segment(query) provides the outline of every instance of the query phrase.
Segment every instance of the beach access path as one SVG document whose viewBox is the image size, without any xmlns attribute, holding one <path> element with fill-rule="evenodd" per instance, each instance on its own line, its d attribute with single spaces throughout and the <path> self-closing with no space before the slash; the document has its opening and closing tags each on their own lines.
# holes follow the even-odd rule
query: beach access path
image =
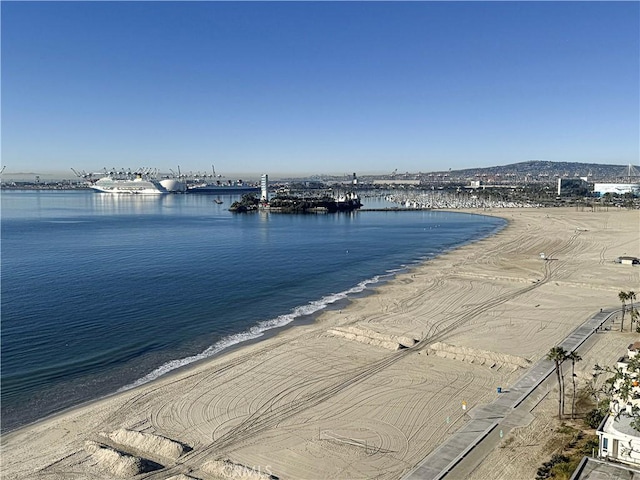
<svg viewBox="0 0 640 480">
<path fill-rule="evenodd" d="M 554 362 L 543 357 L 532 367 L 512 386 L 506 389 L 502 389 L 497 399 L 488 405 L 480 405 L 470 410 L 467 414 L 471 420 L 445 442 L 432 452 L 410 472 L 403 477 L 404 480 L 432 480 L 465 478 L 482 460 L 482 456 L 478 455 L 474 459 L 463 466 L 463 461 L 469 458 L 472 451 L 493 449 L 508 432 L 515 427 L 527 425 L 531 420 L 530 411 L 548 394 L 548 390 L 538 391 L 539 387 L 551 376 L 555 369 Z M 603 326 L 620 309 L 610 308 L 601 310 L 568 335 L 559 345 L 568 352 L 576 350 L 595 332 Z"/>
</svg>

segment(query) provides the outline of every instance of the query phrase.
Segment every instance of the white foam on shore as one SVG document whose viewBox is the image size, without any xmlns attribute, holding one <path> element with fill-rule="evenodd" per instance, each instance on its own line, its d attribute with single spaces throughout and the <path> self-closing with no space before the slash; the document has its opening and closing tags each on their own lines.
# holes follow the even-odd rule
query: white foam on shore
<svg viewBox="0 0 640 480">
<path fill-rule="evenodd" d="M 340 300 L 346 299 L 350 295 L 362 292 L 369 286 L 393 276 L 392 274 L 378 276 L 362 281 L 355 286 L 345 291 L 325 296 L 320 299 L 295 308 L 290 313 L 279 316 L 273 319 L 260 322 L 246 331 L 231 335 L 223 338 L 199 354 L 167 362 L 143 377 L 118 389 L 118 392 L 129 390 L 152 381 L 167 373 L 195 362 L 209 358 L 234 345 L 263 336 L 265 331 L 282 327 L 301 317 L 311 315 Z"/>
</svg>

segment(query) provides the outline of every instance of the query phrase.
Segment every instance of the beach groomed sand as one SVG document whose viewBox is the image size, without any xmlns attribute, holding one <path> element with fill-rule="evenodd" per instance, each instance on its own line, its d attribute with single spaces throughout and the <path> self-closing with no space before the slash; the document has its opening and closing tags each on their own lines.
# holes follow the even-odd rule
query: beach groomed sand
<svg viewBox="0 0 640 480">
<path fill-rule="evenodd" d="M 353 301 L 346 309 L 325 312 L 312 325 L 296 326 L 266 340 L 240 348 L 145 385 L 68 411 L 2 436 L 2 478 L 31 479 L 191 478 L 206 480 L 222 478 L 340 479 L 399 478 L 467 421 L 465 413 L 496 398 L 496 386 L 507 387 L 570 332 L 601 308 L 619 305 L 618 292 L 639 289 L 640 268 L 613 262 L 620 255 L 640 256 L 640 218 L 637 211 L 610 208 L 595 211 L 570 208 L 545 209 L 504 209 L 474 213 L 504 217 L 510 224 L 498 234 L 437 257 L 379 287 L 375 294 Z M 496 478 L 489 468 L 485 467 L 487 478 Z"/>
</svg>

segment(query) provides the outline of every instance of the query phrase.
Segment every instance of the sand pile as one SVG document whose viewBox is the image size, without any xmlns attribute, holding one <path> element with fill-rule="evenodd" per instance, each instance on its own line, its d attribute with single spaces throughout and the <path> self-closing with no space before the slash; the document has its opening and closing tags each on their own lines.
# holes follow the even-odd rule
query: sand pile
<svg viewBox="0 0 640 480">
<path fill-rule="evenodd" d="M 185 446 L 179 443 L 162 436 L 120 428 L 107 436 L 116 443 L 133 449 L 140 452 L 148 453 L 152 456 L 160 457 L 174 461 L 182 455 L 185 451 Z"/>
<path fill-rule="evenodd" d="M 167 479 L 168 480 L 201 480 L 196 477 L 193 477 L 188 475 L 182 474 L 177 474 L 179 475 L 172 476 Z"/>
<path fill-rule="evenodd" d="M 365 327 L 357 326 L 349 326 L 345 327 L 337 327 L 327 331 L 329 334 L 340 337 L 374 346 L 378 346 L 392 350 L 397 350 L 411 347 L 417 343 L 417 340 L 406 336 L 399 336 L 391 334 L 384 334 Z"/>
<path fill-rule="evenodd" d="M 506 367 L 515 370 L 518 368 L 528 368 L 532 362 L 524 358 L 503 353 L 500 353 L 466 347 L 450 345 L 440 342 L 436 342 L 428 347 L 428 353 L 433 353 L 438 356 L 481 365 L 485 365 L 491 368 L 497 367 L 498 368 Z"/>
<path fill-rule="evenodd" d="M 264 472 L 239 464 L 237 464 L 227 460 L 214 460 L 206 463 L 202 466 L 202 470 L 208 473 L 222 478 L 250 480 L 277 480 L 277 477 L 268 472 Z"/>
<path fill-rule="evenodd" d="M 85 449 L 93 458 L 97 463 L 98 466 L 109 473 L 121 478 L 131 477 L 136 475 L 154 470 L 158 467 L 154 464 L 145 459 L 122 452 L 93 441 L 85 441 Z"/>
</svg>

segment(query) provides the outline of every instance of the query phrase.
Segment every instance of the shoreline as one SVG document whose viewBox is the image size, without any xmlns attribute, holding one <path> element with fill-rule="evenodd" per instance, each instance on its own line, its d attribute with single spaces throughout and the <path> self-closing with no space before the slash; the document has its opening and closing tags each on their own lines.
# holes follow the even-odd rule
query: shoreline
<svg viewBox="0 0 640 480">
<path fill-rule="evenodd" d="M 244 465 L 268 465 L 281 478 L 335 475 L 321 469 L 339 468 L 347 477 L 382 470 L 386 479 L 399 475 L 465 421 L 459 410 L 460 393 L 450 389 L 459 386 L 470 407 L 493 399 L 495 381 L 504 384 L 522 372 L 514 363 L 518 357 L 531 362 L 543 355 L 556 337 L 576 324 L 582 312 L 608 297 L 615 306 L 619 289 L 632 288 L 639 278 L 638 269 L 625 270 L 626 277 L 611 282 L 604 277 L 583 271 L 562 255 L 588 253 L 589 260 L 595 257 L 599 273 L 612 273 L 618 267 L 598 260 L 600 244 L 629 244 L 638 237 L 636 212 L 578 212 L 568 209 L 504 209 L 479 212 L 454 209 L 450 212 L 495 216 L 507 219 L 507 226 L 479 240 L 468 242 L 405 269 L 363 298 L 354 298 L 344 309 L 323 308 L 309 324 L 299 325 L 296 320 L 260 337 L 231 346 L 209 358 L 185 366 L 135 388 L 82 404 L 3 434 L 3 469 L 19 478 L 40 478 L 24 475 L 37 467 L 44 477 L 64 478 L 65 461 L 53 468 L 48 460 L 58 456 L 79 462 L 87 468 L 86 478 L 111 478 L 109 474 L 90 466 L 82 441 L 118 427 L 147 430 L 186 443 L 199 452 L 191 466 L 197 478 L 215 478 L 205 472 L 204 461 L 219 456 Z M 442 342 L 448 350 L 436 352 L 427 348 L 394 351 L 326 333 L 333 329 L 359 328 L 359 332 L 375 331 L 390 338 L 397 335 L 423 339 L 429 328 L 449 332 Z M 539 251 L 556 251 L 559 261 L 550 267 L 555 289 L 547 293 L 548 311 L 557 312 L 560 324 L 547 324 L 536 310 L 542 301 L 535 292 L 543 289 Z M 50 446 L 37 457 L 29 460 L 27 451 L 55 435 L 62 435 L 62 445 Z M 152 412 L 161 405 L 175 405 L 176 411 L 167 417 L 140 409 L 152 392 L 162 398 L 148 401 Z M 481 356 L 480 352 L 494 352 L 500 366 L 496 369 L 461 357 Z M 370 459 L 358 447 L 358 440 L 379 444 L 379 452 Z M 238 379 L 271 379 L 247 393 Z M 190 399 L 191 392 L 199 398 L 210 398 L 212 408 L 197 409 Z M 277 420 L 276 424 L 261 429 L 248 421 L 251 417 Z M 539 227 L 545 224 L 545 217 L 564 230 L 561 235 Z M 583 283 L 593 295 L 571 299 Z M 525 324 L 540 321 L 540 333 L 531 335 Z M 299 439 L 298 446 L 281 437 L 278 428 Z M 601 234 L 614 225 L 619 230 L 614 239 Z M 598 235 L 593 245 L 581 242 L 591 231 Z M 355 461 L 351 470 L 340 460 L 345 454 Z M 261 448 L 254 442 L 267 435 L 269 447 Z M 399 460 L 382 450 L 405 452 Z M 606 216 L 607 220 L 600 231 L 594 223 Z M 505 314 L 525 308 L 517 319 Z M 415 405 L 407 418 L 401 418 L 408 405 Z M 339 413 L 345 409 L 361 421 Z M 327 455 L 336 460 L 336 465 L 327 465 Z M 578 311 L 561 306 L 566 300 Z M 188 413 L 178 406 L 192 404 Z M 576 233 L 577 222 L 586 233 Z M 318 393 L 333 388 L 330 396 Z M 519 332 L 510 331 L 517 321 Z M 454 349 L 471 349 L 464 354 Z M 427 413 L 418 413 L 419 404 Z M 302 451 L 314 452 L 309 458 Z"/>
<path fill-rule="evenodd" d="M 223 347 L 214 353 L 207 355 L 207 349 L 215 347 L 217 343 L 200 352 L 168 361 L 156 367 L 145 375 L 133 381 L 99 397 L 87 400 L 51 413 L 32 421 L 1 431 L 0 435 L 6 435 L 56 417 L 70 413 L 75 409 L 89 406 L 93 403 L 114 397 L 122 393 L 148 385 L 174 375 L 178 375 L 183 372 L 202 363 L 217 359 L 228 353 L 259 342 L 266 341 L 292 328 L 312 324 L 326 312 L 345 309 L 351 304 L 353 300 L 368 297 L 377 293 L 377 289 L 392 281 L 399 275 L 406 274 L 432 260 L 466 245 L 474 243 L 490 237 L 509 226 L 507 221 L 504 225 L 497 226 L 493 231 L 479 238 L 468 240 L 442 251 L 434 256 L 417 259 L 408 264 L 400 265 L 396 268 L 375 275 L 362 281 L 346 290 L 328 295 L 344 296 L 311 313 L 298 315 L 290 322 L 263 330 L 260 335 L 254 338 L 247 338 Z M 259 322 L 248 329 L 222 338 L 218 343 L 228 341 L 237 335 L 249 335 L 253 328 L 261 328 L 261 324 L 277 321 L 280 316 Z M 156 371 L 173 362 L 180 362 L 199 356 L 204 357 L 167 370 L 166 372 L 157 374 L 150 380 L 143 380 L 148 376 L 154 375 Z M 483 216 L 483 214 L 472 211 L 459 211 L 452 209 L 444 212 Z M 326 296 L 305 304 L 294 307 L 291 312 L 306 307 L 327 298 Z"/>
</svg>

